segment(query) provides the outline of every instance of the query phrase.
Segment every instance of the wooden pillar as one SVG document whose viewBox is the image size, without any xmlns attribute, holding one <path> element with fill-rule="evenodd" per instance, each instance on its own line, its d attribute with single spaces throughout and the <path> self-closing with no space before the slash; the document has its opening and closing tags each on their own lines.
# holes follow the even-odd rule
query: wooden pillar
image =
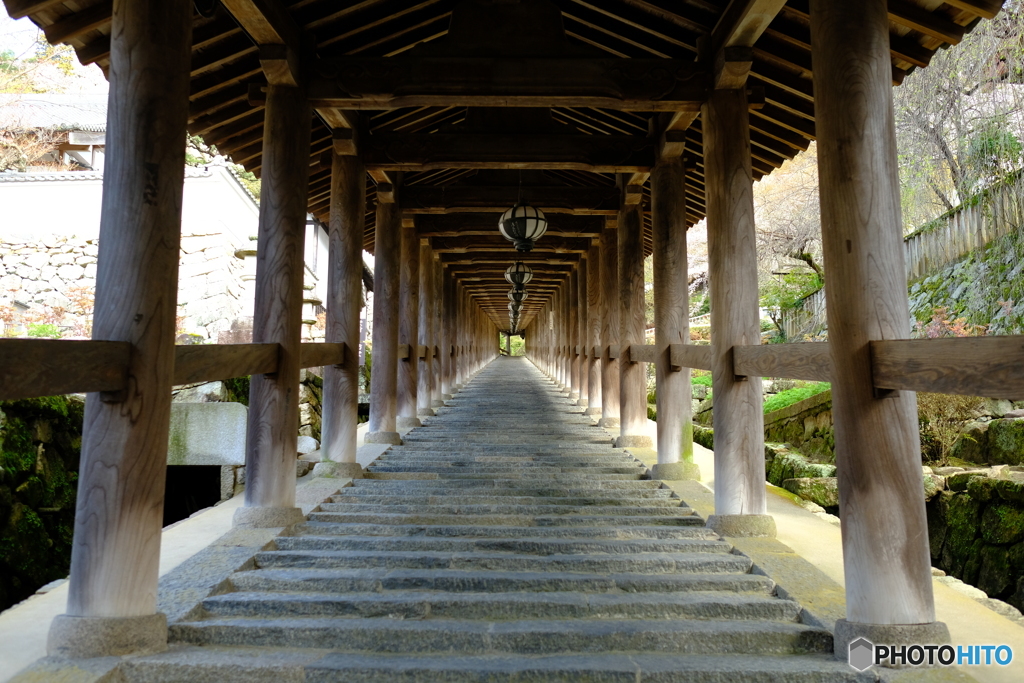
<svg viewBox="0 0 1024 683">
<path fill-rule="evenodd" d="M 419 310 L 418 343 L 426 349 L 425 357 L 421 359 L 418 367 L 417 416 L 434 416 L 431 405 L 432 353 L 434 346 L 433 309 L 435 300 L 434 291 L 434 266 L 432 252 L 429 245 L 429 240 L 420 238 L 419 251 Z"/>
<path fill-rule="evenodd" d="M 375 224 L 373 322 L 372 342 L 373 348 L 373 367 L 371 375 L 370 410 L 369 430 L 363 440 L 367 443 L 402 444 L 397 429 L 397 391 L 399 320 L 401 233 L 401 217 L 397 204 L 378 201 Z"/>
<path fill-rule="evenodd" d="M 432 254 L 432 267 L 433 278 L 431 303 L 432 313 L 432 332 L 431 389 L 431 407 L 436 409 L 444 406 L 442 395 L 443 369 L 442 352 L 444 348 L 443 339 L 443 292 L 444 286 L 443 269 L 437 256 Z"/>
<path fill-rule="evenodd" d="M 418 403 L 418 369 L 419 363 L 417 351 L 419 340 L 419 317 L 420 245 L 414 222 L 411 218 L 402 220 L 400 254 L 399 337 L 399 345 L 406 345 L 408 349 L 407 357 L 398 361 L 397 402 L 397 428 L 411 428 L 423 425 L 417 417 Z"/>
<path fill-rule="evenodd" d="M 601 346 L 601 325 L 602 321 L 600 291 L 600 248 L 595 242 L 590 248 L 588 254 L 588 279 L 587 283 L 588 315 L 588 333 L 587 337 L 588 353 L 588 404 L 585 414 L 590 415 L 601 415 L 602 403 L 601 356 L 593 353 L 593 348 Z"/>
<path fill-rule="evenodd" d="M 766 501 L 761 377 L 738 378 L 733 374 L 732 346 L 760 344 L 756 251 L 747 99 L 744 89 L 714 91 L 702 111 L 704 143 L 711 309 L 711 337 L 715 441 L 715 514 L 708 522 L 725 535 L 774 535 L 774 521 L 766 514 Z"/>
<path fill-rule="evenodd" d="M 188 95 L 192 4 L 183 0 L 120 2 L 113 7 L 106 168 L 103 189 L 96 291 L 92 339 L 131 342 L 128 390 L 122 394 L 90 394 L 86 402 L 67 611 L 53 620 L 47 646 L 48 654 L 67 657 L 92 657 L 167 649 L 166 616 L 155 613 L 174 361 L 176 298 Z"/>
<path fill-rule="evenodd" d="M 569 397 L 571 401 L 577 401 L 580 396 L 580 360 L 576 352 L 576 347 L 579 343 L 579 301 L 578 297 L 579 283 L 579 268 L 571 272 L 568 282 L 567 294 L 568 308 L 567 331 L 569 386 L 570 390 Z"/>
<path fill-rule="evenodd" d="M 598 424 L 602 427 L 612 428 L 620 426 L 619 375 L 619 362 L 617 353 L 612 357 L 612 348 L 618 349 L 619 340 L 618 243 L 617 227 L 607 221 L 601 236 L 601 256 L 602 324 L 601 338 L 602 352 L 602 416 Z"/>
<path fill-rule="evenodd" d="M 562 284 L 561 290 L 562 314 L 562 332 L 561 336 L 562 354 L 562 370 L 564 393 L 571 398 L 572 390 L 572 349 L 571 345 L 572 337 L 572 306 L 570 293 L 572 289 L 572 275 L 570 274 Z"/>
<path fill-rule="evenodd" d="M 361 476 L 361 468 L 356 461 L 358 420 L 360 309 L 362 298 L 362 248 L 365 217 L 366 174 L 360 157 L 334 154 L 332 168 L 329 243 L 328 285 L 325 342 L 345 343 L 345 355 L 341 364 L 325 366 L 322 413 L 322 461 L 314 468 L 317 474 L 350 477 Z"/>
<path fill-rule="evenodd" d="M 237 509 L 234 520 L 237 526 L 266 527 L 286 526 L 304 518 L 295 504 L 295 467 L 299 421 L 299 393 L 302 289 L 304 270 L 304 243 L 307 201 L 311 121 L 311 111 L 301 89 L 268 85 L 265 113 L 262 174 L 253 334 L 253 343 L 276 343 L 280 345 L 277 372 L 272 375 L 255 375 L 251 377 L 247 437 L 245 507 Z"/>
<path fill-rule="evenodd" d="M 456 348 L 454 360 L 455 379 L 454 386 L 454 391 L 460 391 L 465 381 L 465 349 L 466 325 L 467 321 L 464 291 L 457 281 L 455 287 L 455 308 L 456 312 L 455 341 Z"/>
<path fill-rule="evenodd" d="M 674 372 L 671 367 L 670 344 L 689 344 L 688 267 L 686 233 L 685 167 L 681 158 L 657 164 L 651 176 L 652 196 L 654 303 L 655 343 L 657 350 L 656 375 L 657 435 L 658 462 L 651 470 L 655 478 L 671 480 L 699 479 L 699 470 L 693 462 L 692 417 L 692 400 L 689 367 Z"/>
<path fill-rule="evenodd" d="M 580 352 L 577 357 L 579 381 L 579 397 L 577 404 L 585 409 L 588 405 L 589 368 L 587 348 L 588 324 L 588 300 L 587 296 L 588 274 L 588 263 L 586 255 L 582 255 L 578 269 L 577 289 L 574 295 L 578 304 L 577 332 L 575 344 L 579 346 Z"/>
<path fill-rule="evenodd" d="M 626 357 L 626 348 L 632 344 L 644 345 L 645 318 L 643 234 L 643 212 L 640 204 L 626 205 L 624 201 L 618 219 L 618 273 L 620 329 L 619 340 L 621 353 L 619 365 L 620 383 L 619 395 L 620 407 L 620 436 L 615 442 L 618 447 L 654 447 L 653 441 L 647 434 L 646 363 L 629 361 Z M 625 178 L 623 177 L 623 200 L 625 197 Z"/>
<path fill-rule="evenodd" d="M 441 355 L 441 401 L 452 399 L 453 389 L 453 360 L 452 351 L 454 343 L 454 282 L 451 274 L 442 273 L 442 314 L 441 337 L 442 350 Z"/>
<path fill-rule="evenodd" d="M 873 393 L 869 347 L 870 340 L 907 338 L 910 332 L 892 101 L 887 4 L 882 0 L 846 4 L 812 0 L 811 7 L 822 223 L 830 345 L 834 364 L 832 391 L 846 585 L 847 618 L 836 625 L 836 657 L 846 659 L 848 643 L 863 634 L 873 641 L 897 644 L 949 642 L 945 624 L 935 622 L 929 552 L 929 540 L 923 495 L 916 397 L 912 392 Z"/>
</svg>

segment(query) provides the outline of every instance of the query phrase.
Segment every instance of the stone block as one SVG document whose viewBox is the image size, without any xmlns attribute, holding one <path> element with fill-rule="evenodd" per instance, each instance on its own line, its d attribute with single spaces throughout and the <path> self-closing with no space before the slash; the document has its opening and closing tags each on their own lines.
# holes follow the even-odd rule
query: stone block
<svg viewBox="0 0 1024 683">
<path fill-rule="evenodd" d="M 1024 508 L 1007 502 L 1000 501 L 989 504 L 985 509 L 981 521 L 981 536 L 988 543 L 999 545 L 1014 544 L 1024 539 Z"/>
<path fill-rule="evenodd" d="M 1016 502 L 1024 504 L 1024 482 L 1015 480 L 998 480 L 995 485 L 995 489 L 1000 498 L 1007 501 Z"/>
<path fill-rule="evenodd" d="M 839 502 L 838 484 L 836 477 L 823 477 L 819 478 L 791 478 L 783 481 L 782 487 L 804 499 L 826 508 L 838 506 Z"/>
<path fill-rule="evenodd" d="M 997 496 L 995 487 L 996 481 L 987 477 L 982 477 L 978 476 L 969 478 L 966 491 L 973 499 L 985 504 Z"/>
<path fill-rule="evenodd" d="M 299 454 L 305 454 L 313 452 L 319 448 L 319 444 L 317 440 L 311 436 L 301 436 L 298 438 L 297 449 Z"/>
<path fill-rule="evenodd" d="M 995 399 L 989 398 L 984 400 L 983 405 L 983 411 L 985 415 L 989 415 L 995 417 L 1002 417 L 1013 410 L 1011 401 L 1004 399 Z"/>
<path fill-rule="evenodd" d="M 67 282 L 71 282 L 80 279 L 84 276 L 85 269 L 81 266 L 72 264 L 61 265 L 57 270 L 57 274 L 59 277 Z"/>
<path fill-rule="evenodd" d="M 967 425 L 964 432 L 959 436 L 951 448 L 950 455 L 955 458 L 969 462 L 983 463 L 987 461 L 988 437 L 989 423 L 974 422 Z"/>
<path fill-rule="evenodd" d="M 168 459 L 168 465 L 245 465 L 247 407 L 238 403 L 223 402 L 219 403 L 172 403 Z"/>
<path fill-rule="evenodd" d="M 926 501 L 930 501 L 936 495 L 945 488 L 945 479 L 940 476 L 932 474 L 925 474 L 923 478 L 925 499 Z"/>
<path fill-rule="evenodd" d="M 999 597 L 1011 589 L 1013 585 L 1013 579 L 1011 575 L 1007 548 L 1003 547 L 986 545 L 981 549 L 980 558 L 980 563 L 977 586 L 991 597 Z"/>
<path fill-rule="evenodd" d="M 192 387 L 183 388 L 174 395 L 173 401 L 177 403 L 200 403 L 223 402 L 228 400 L 228 394 L 223 382 L 216 381 L 202 384 Z"/>
<path fill-rule="evenodd" d="M 987 458 L 992 464 L 1002 464 L 1017 465 L 1024 464 L 1024 419 L 1016 418 L 1003 418 L 989 422 Z"/>
</svg>

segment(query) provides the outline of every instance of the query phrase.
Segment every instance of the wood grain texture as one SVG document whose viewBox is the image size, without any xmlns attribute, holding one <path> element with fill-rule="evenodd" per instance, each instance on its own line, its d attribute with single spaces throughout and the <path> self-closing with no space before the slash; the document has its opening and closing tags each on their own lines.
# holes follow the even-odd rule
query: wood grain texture
<svg viewBox="0 0 1024 683">
<path fill-rule="evenodd" d="M 303 296 L 304 246 L 311 124 L 311 111 L 300 89 L 268 86 L 265 114 L 263 157 L 253 333 L 255 343 L 276 343 L 280 345 L 278 368 L 274 375 L 254 375 L 251 380 L 246 456 L 246 507 L 290 507 L 295 505 L 295 465 L 299 420 L 298 406 L 301 342 L 301 304 Z"/>
<path fill-rule="evenodd" d="M 441 285 L 442 305 L 441 345 L 444 350 L 441 356 L 441 391 L 443 395 L 451 396 L 454 379 L 452 361 L 452 348 L 454 344 L 454 325 L 455 317 L 453 308 L 454 304 L 454 281 L 450 273 L 443 272 Z"/>
<path fill-rule="evenodd" d="M 443 309 L 442 303 L 443 299 L 443 269 L 438 258 L 432 255 L 432 261 L 431 265 L 432 277 L 431 287 L 432 295 L 430 299 L 432 324 L 431 331 L 431 343 L 434 347 L 432 355 L 431 368 L 431 384 L 430 391 L 432 404 L 437 405 L 442 401 L 441 393 L 442 379 L 442 356 L 440 350 L 443 346 L 442 335 Z"/>
<path fill-rule="evenodd" d="M 401 228 L 400 214 L 396 204 L 379 202 L 376 210 L 373 315 L 372 343 L 373 347 L 373 371 L 371 375 L 370 409 L 369 432 L 396 432 L 397 409 L 398 334 Z"/>
<path fill-rule="evenodd" d="M 129 341 L 83 341 L 32 339 L 0 339 L 0 401 L 82 392 L 121 391 L 127 387 L 127 374 L 131 345 Z"/>
<path fill-rule="evenodd" d="M 362 299 L 362 243 L 365 224 L 365 202 L 366 174 L 359 157 L 333 154 L 332 158 L 330 218 L 328 228 L 328 270 L 325 342 L 345 345 L 347 352 L 341 364 L 325 365 L 322 413 L 321 449 L 324 460 L 345 463 L 356 463 L 359 385 L 360 381 L 358 350 L 360 342 L 360 311 Z"/>
<path fill-rule="evenodd" d="M 91 393 L 85 409 L 67 611 L 70 616 L 129 617 L 155 614 L 175 346 L 174 342 L 186 126 L 187 121 L 192 3 L 183 0 L 118 2 L 113 5 L 109 75 L 110 93 L 92 339 L 131 344 L 126 389 L 116 398 Z"/>
<path fill-rule="evenodd" d="M 399 304 L 399 344 L 408 346 L 410 352 L 403 362 L 398 364 L 397 393 L 397 416 L 407 418 L 417 418 L 419 359 L 415 351 L 419 341 L 419 287 L 420 245 L 414 224 L 401 227 L 400 287 Z"/>
<path fill-rule="evenodd" d="M 587 286 L 590 279 L 590 262 L 585 255 L 580 257 L 580 264 L 579 275 L 577 279 L 577 309 L 579 313 L 577 328 L 577 337 L 574 342 L 577 346 L 577 361 L 580 365 L 580 401 L 590 401 L 588 395 L 590 388 L 590 360 L 587 355 L 587 342 L 590 307 L 590 303 L 587 297 Z"/>
<path fill-rule="evenodd" d="M 905 340 L 878 340 L 870 342 L 873 384 L 876 388 L 980 396 L 1020 400 L 1024 399 L 1024 336 L 994 336 L 988 337 Z"/>
<path fill-rule="evenodd" d="M 935 619 L 930 571 L 929 537 L 921 479 L 918 422 L 914 394 L 907 392 L 885 399 L 874 398 L 869 342 L 907 338 L 910 320 L 903 253 L 897 158 L 890 82 L 891 68 L 886 0 L 864 0 L 856 4 L 814 0 L 810 1 L 823 244 L 830 345 L 834 362 L 832 401 L 846 580 L 847 618 L 852 622 L 882 624 L 930 623 Z"/>
<path fill-rule="evenodd" d="M 698 369 L 711 371 L 712 367 L 712 352 L 710 346 L 700 346 L 689 344 L 672 344 L 670 347 L 670 363 L 672 367 Z"/>
<path fill-rule="evenodd" d="M 620 211 L 618 225 L 618 289 L 620 346 L 642 345 L 644 341 L 645 316 L 643 250 L 643 219 L 641 205 L 627 205 Z M 624 362 L 627 358 L 621 358 L 619 364 L 620 386 L 619 392 L 620 410 L 620 435 L 646 435 L 647 418 L 646 383 L 646 367 L 639 363 Z"/>
<path fill-rule="evenodd" d="M 417 411 L 430 409 L 431 395 L 432 359 L 427 351 L 433 346 L 433 306 L 434 302 L 433 279 L 433 257 L 428 240 L 421 239 L 419 246 L 419 272 L 418 325 L 418 344 L 424 349 L 418 366 L 417 387 Z"/>
<path fill-rule="evenodd" d="M 593 413 L 602 406 L 602 385 L 601 376 L 600 339 L 602 318 L 601 313 L 600 248 L 595 241 L 589 250 L 587 259 L 588 269 L 587 292 L 588 328 L 586 342 L 588 349 L 588 410 Z"/>
<path fill-rule="evenodd" d="M 672 345 L 689 343 L 689 314 L 686 204 L 685 193 L 686 171 L 682 158 L 678 158 L 656 165 L 651 177 L 655 346 L 654 360 L 656 364 L 657 448 L 659 463 L 674 463 L 685 457 L 692 459 L 692 429 L 687 428 L 692 418 L 691 388 L 689 367 L 679 372 L 672 369 Z"/>
<path fill-rule="evenodd" d="M 601 344 L 603 348 L 602 361 L 602 419 L 619 419 L 620 413 L 619 384 L 619 364 L 617 350 L 620 332 L 619 327 L 618 254 L 618 241 L 617 228 L 607 221 L 600 242 L 601 257 L 600 272 L 602 299 L 602 313 Z M 616 353 L 612 356 L 610 347 L 614 345 Z"/>
<path fill-rule="evenodd" d="M 621 359 L 630 364 L 645 363 L 656 363 L 659 356 L 657 345 L 632 344 L 625 347 Z"/>
<path fill-rule="evenodd" d="M 576 351 L 579 341 L 580 324 L 579 313 L 579 267 L 570 273 L 566 291 L 566 299 L 568 303 L 567 335 L 566 342 L 569 348 L 567 353 L 569 376 L 570 398 L 578 399 L 580 395 L 580 373 L 581 367 L 580 358 Z"/>
<path fill-rule="evenodd" d="M 715 90 L 702 111 L 707 198 L 709 270 L 711 305 L 712 372 L 714 396 L 715 458 L 715 510 L 717 515 L 766 514 L 761 380 L 760 376 L 739 382 L 733 374 L 732 346 L 760 343 L 756 253 L 748 114 L 745 91 L 740 90 Z"/>
<path fill-rule="evenodd" d="M 221 380 L 257 374 L 272 374 L 277 372 L 280 352 L 280 346 L 276 343 L 254 343 L 250 344 L 176 346 L 173 380 L 174 385 Z"/>
<path fill-rule="evenodd" d="M 345 343 L 317 342 L 315 343 L 302 343 L 300 350 L 300 364 L 301 368 L 320 367 L 329 367 L 335 365 L 343 365 L 349 354 Z"/>
<path fill-rule="evenodd" d="M 733 348 L 734 375 L 741 376 L 783 378 L 831 382 L 833 374 L 833 362 L 828 342 L 809 342 L 748 346 L 737 346 Z"/>
</svg>

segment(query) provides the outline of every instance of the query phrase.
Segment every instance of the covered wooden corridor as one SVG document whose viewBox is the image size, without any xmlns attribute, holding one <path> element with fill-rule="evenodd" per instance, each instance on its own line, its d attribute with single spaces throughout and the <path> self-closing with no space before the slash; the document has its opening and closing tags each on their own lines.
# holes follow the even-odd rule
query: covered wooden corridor
<svg viewBox="0 0 1024 683">
<path fill-rule="evenodd" d="M 567 389 L 571 399 L 604 427 L 618 425 L 617 447 L 657 447 L 656 479 L 694 477 L 688 446 L 691 367 L 712 371 L 715 397 L 715 511 L 707 526 L 724 537 L 772 536 L 775 526 L 765 507 L 761 376 L 832 381 L 846 571 L 847 618 L 835 626 L 837 657 L 859 636 L 896 642 L 940 642 L 949 636 L 934 614 L 914 390 L 1024 398 L 1024 343 L 1017 337 L 910 341 L 890 88 L 1001 7 L 1000 0 L 678 0 L 455 0 L 332 2 L 325 0 L 3 0 L 11 17 L 30 16 L 53 42 L 73 45 L 82 63 L 99 63 L 110 79 L 108 138 L 93 341 L 0 340 L 0 399 L 88 390 L 68 608 L 50 632 L 51 653 L 80 658 L 166 648 L 167 620 L 156 611 L 157 566 L 172 384 L 251 375 L 246 502 L 235 517 L 238 527 L 277 528 L 301 522 L 294 482 L 300 368 L 324 366 L 324 476 L 356 477 L 358 318 L 363 248 L 375 255 L 370 442 L 401 445 L 398 430 L 433 414 L 498 353 L 499 332 L 523 333 L 532 362 Z M 174 347 L 175 300 L 186 131 L 200 136 L 262 179 L 253 345 Z M 818 148 L 830 342 L 761 347 L 751 184 L 814 141 Z M 300 344 L 303 235 L 307 212 L 328 226 L 331 254 L 326 344 Z M 689 344 L 686 230 L 704 217 L 709 225 L 712 346 Z M 496 229 L 502 213 L 521 202 L 546 212 L 547 232 L 520 253 Z M 645 362 L 657 365 L 659 422 L 656 444 L 646 435 Z M 643 258 L 654 255 L 655 344 L 645 345 Z M 507 290 L 518 261 L 532 270 L 525 297 Z M 509 400 L 508 433 L 518 427 Z"/>
</svg>

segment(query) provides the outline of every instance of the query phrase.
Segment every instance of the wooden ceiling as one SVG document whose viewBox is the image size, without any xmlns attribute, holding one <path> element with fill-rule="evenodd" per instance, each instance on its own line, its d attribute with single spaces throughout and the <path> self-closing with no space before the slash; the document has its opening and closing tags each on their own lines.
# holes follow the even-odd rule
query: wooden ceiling
<svg viewBox="0 0 1024 683">
<path fill-rule="evenodd" d="M 517 254 L 497 233 L 497 217 L 521 195 L 550 214 L 550 229 L 529 257 L 535 273 L 523 317 L 523 327 L 587 249 L 606 216 L 614 216 L 620 203 L 615 172 L 628 173 L 645 207 L 650 203 L 647 172 L 667 142 L 687 155 L 687 224 L 698 222 L 705 214 L 701 124 L 692 117 L 708 68 L 696 59 L 717 44 L 745 10 L 766 7 L 774 14 L 782 0 L 516 0 L 537 12 L 535 43 L 552 45 L 580 65 L 616 65 L 601 73 L 621 72 L 613 97 L 592 97 L 546 72 L 536 74 L 538 97 L 503 109 L 493 79 L 455 92 L 448 81 L 473 82 L 473 71 L 430 59 L 447 55 L 453 12 L 462 3 L 485 5 L 491 0 L 244 0 L 200 0 L 195 3 L 189 129 L 250 170 L 260 173 L 263 124 L 262 87 L 275 56 L 257 45 L 284 41 L 311 70 L 310 95 L 314 105 L 309 202 L 310 212 L 325 223 L 328 219 L 330 171 L 322 156 L 334 147 L 335 130 L 350 129 L 369 170 L 365 246 L 372 253 L 377 184 L 402 175 L 397 200 L 444 262 L 501 328 L 507 327 L 507 288 L 501 274 Z M 760 27 L 749 53 L 750 131 L 753 176 L 758 180 L 807 147 L 815 135 L 808 0 L 788 0 L 766 26 Z M 959 42 L 976 22 L 997 14 L 1003 0 L 888 0 L 893 84 L 899 84 L 912 69 L 927 66 L 936 49 Z M 11 17 L 30 16 L 51 42 L 71 44 L 82 63 L 109 66 L 111 0 L 3 0 Z M 531 41 L 502 41 L 500 35 L 468 35 L 463 28 L 459 41 L 478 41 L 475 48 L 514 56 Z M 648 82 L 659 65 L 677 76 L 673 88 L 652 96 L 644 91 L 664 85 Z M 552 35 L 549 18 L 559 16 L 565 34 Z M 497 134 L 529 130 L 534 137 Z M 495 2 L 493 12 L 517 2 Z"/>
</svg>

